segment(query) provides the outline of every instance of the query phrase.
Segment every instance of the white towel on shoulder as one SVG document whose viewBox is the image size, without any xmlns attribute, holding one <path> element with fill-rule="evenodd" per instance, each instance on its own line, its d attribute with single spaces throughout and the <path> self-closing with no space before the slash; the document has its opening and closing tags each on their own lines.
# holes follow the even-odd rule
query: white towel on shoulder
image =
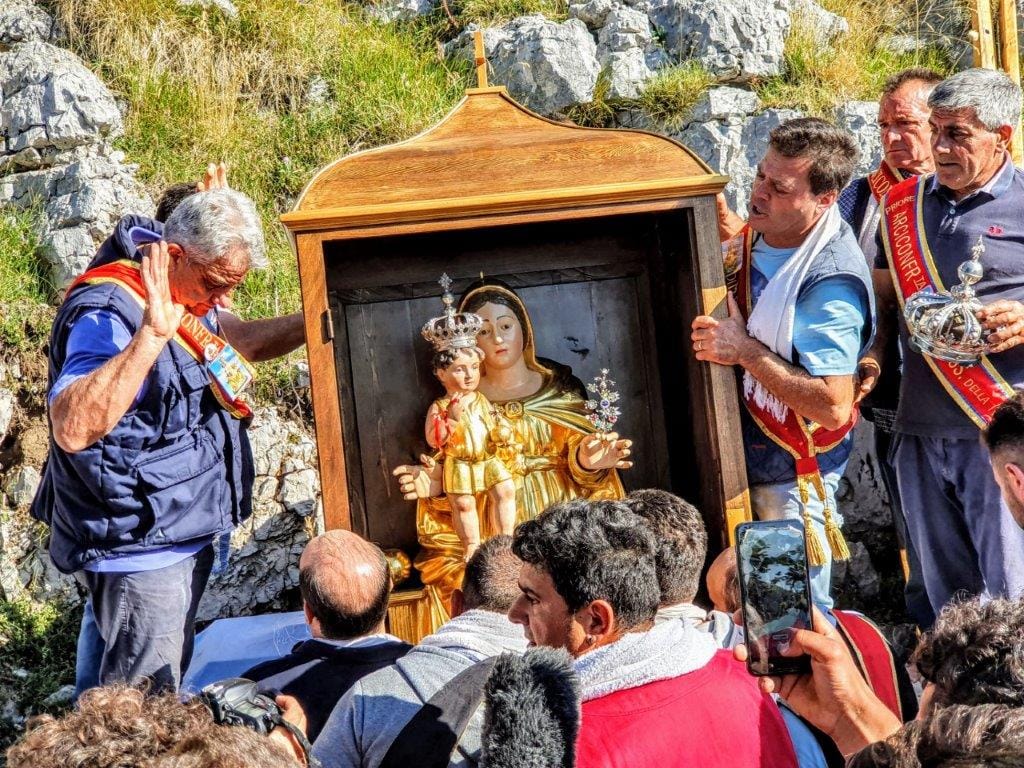
<svg viewBox="0 0 1024 768">
<path fill-rule="evenodd" d="M 840 231 L 842 220 L 837 206 L 833 203 L 819 219 L 804 241 L 768 282 L 760 295 L 747 321 L 747 331 L 779 356 L 788 361 L 792 359 L 796 306 L 801 287 L 816 256 Z M 781 422 L 788 416 L 788 407 L 769 392 L 748 372 L 744 372 L 743 383 L 745 397 L 752 394 L 756 405 L 767 410 Z"/>
</svg>

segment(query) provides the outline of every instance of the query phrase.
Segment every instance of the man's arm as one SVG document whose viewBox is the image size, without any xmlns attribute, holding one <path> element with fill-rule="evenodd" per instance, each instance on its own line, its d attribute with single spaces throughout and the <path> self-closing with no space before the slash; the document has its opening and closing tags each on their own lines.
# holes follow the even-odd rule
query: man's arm
<svg viewBox="0 0 1024 768">
<path fill-rule="evenodd" d="M 141 272 L 150 299 L 145 310 L 142 324 L 124 350 L 90 373 L 76 380 L 56 396 L 49 407 L 54 439 L 58 446 L 70 453 L 81 451 L 109 433 L 129 409 L 154 363 L 169 340 L 174 336 L 185 309 L 172 301 L 167 278 L 169 259 L 166 243 L 162 241 L 150 247 L 149 254 L 143 257 Z"/>
<path fill-rule="evenodd" d="M 898 323 L 897 314 L 899 310 L 895 289 L 888 269 L 881 269 L 876 267 L 872 272 L 873 289 L 876 297 L 876 311 L 875 336 L 871 347 L 858 363 L 856 398 L 858 402 L 869 394 L 874 388 L 885 365 L 898 365 L 898 361 L 886 361 L 886 352 L 891 339 L 897 332 Z"/>
<path fill-rule="evenodd" d="M 725 365 L 740 365 L 748 371 L 770 392 L 801 416 L 830 430 L 842 427 L 851 419 L 855 390 L 855 375 L 815 376 L 783 359 L 748 334 L 738 305 L 730 293 L 728 297 L 729 317 L 724 320 L 717 320 L 709 316 L 702 316 L 694 319 L 692 338 L 697 359 Z"/>
<path fill-rule="evenodd" d="M 301 346 L 305 341 L 303 314 L 299 313 L 273 318 L 244 321 L 229 312 L 222 311 L 217 315 L 225 337 L 246 359 L 252 362 L 261 362 L 285 355 Z"/>
</svg>

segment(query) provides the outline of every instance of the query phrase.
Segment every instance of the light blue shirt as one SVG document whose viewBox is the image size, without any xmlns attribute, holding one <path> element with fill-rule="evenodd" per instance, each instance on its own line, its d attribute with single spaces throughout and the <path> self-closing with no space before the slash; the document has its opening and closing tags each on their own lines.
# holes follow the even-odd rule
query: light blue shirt
<svg viewBox="0 0 1024 768">
<path fill-rule="evenodd" d="M 859 280 L 845 275 L 837 275 L 822 280 L 801 293 L 796 306 L 793 343 L 799 365 L 813 376 L 828 376 L 851 375 L 856 372 L 861 347 L 864 322 L 869 313 L 867 297 Z M 766 244 L 763 239 L 758 239 L 752 250 L 751 288 L 755 301 L 768 282 L 795 252 L 797 248 L 774 248 Z"/>
</svg>

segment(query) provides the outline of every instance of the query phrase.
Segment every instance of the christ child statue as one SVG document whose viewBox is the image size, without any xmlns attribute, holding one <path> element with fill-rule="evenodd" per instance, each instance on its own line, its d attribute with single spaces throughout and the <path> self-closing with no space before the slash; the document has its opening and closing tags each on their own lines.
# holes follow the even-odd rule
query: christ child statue
<svg viewBox="0 0 1024 768">
<path fill-rule="evenodd" d="M 487 508 L 493 512 L 491 526 L 501 534 L 512 534 L 517 515 L 515 482 L 507 466 L 495 453 L 492 435 L 497 427 L 491 403 L 478 390 L 484 353 L 476 344 L 476 338 L 483 321 L 471 313 L 455 313 L 445 277 L 443 277 L 445 314 L 428 322 L 421 333 L 436 347 L 431 367 L 447 393 L 433 403 L 427 413 L 425 431 L 428 444 L 443 455 L 443 489 L 451 505 L 453 526 L 463 546 L 465 560 L 469 559 L 481 543 L 480 522 L 477 499 L 482 493 L 490 496 Z"/>
</svg>

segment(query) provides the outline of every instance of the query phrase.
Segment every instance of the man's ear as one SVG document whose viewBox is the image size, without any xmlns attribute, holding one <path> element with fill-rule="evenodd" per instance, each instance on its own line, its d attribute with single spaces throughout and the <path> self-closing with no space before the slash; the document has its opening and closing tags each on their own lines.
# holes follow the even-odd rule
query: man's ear
<svg viewBox="0 0 1024 768">
<path fill-rule="evenodd" d="M 174 262 L 178 262 L 184 255 L 184 251 L 178 244 L 169 242 L 167 246 L 168 254 Z"/>
<path fill-rule="evenodd" d="M 1005 462 L 1004 467 L 1005 475 L 1008 479 L 1008 483 L 1013 494 L 1018 500 L 1024 502 L 1024 469 L 1015 463 L 1009 462 Z"/>
<path fill-rule="evenodd" d="M 832 190 L 818 196 L 818 202 L 821 207 L 825 209 L 831 206 L 837 201 L 839 194 L 839 190 Z"/>
<path fill-rule="evenodd" d="M 313 624 L 316 620 L 311 609 L 307 603 L 303 600 L 303 611 L 305 618 L 307 624 L 313 629 Z"/>
<path fill-rule="evenodd" d="M 596 638 L 600 638 L 612 634 L 617 626 L 613 608 L 607 601 L 598 599 L 592 602 L 576 613 L 576 619 L 580 624 L 585 634 Z"/>
<path fill-rule="evenodd" d="M 451 617 L 454 618 L 465 612 L 464 595 L 462 590 L 458 588 L 453 590 L 451 597 Z"/>
<path fill-rule="evenodd" d="M 1013 126 L 1007 125 L 1001 125 L 996 130 L 1001 148 L 1007 152 L 1010 146 L 1014 130 Z"/>
</svg>

